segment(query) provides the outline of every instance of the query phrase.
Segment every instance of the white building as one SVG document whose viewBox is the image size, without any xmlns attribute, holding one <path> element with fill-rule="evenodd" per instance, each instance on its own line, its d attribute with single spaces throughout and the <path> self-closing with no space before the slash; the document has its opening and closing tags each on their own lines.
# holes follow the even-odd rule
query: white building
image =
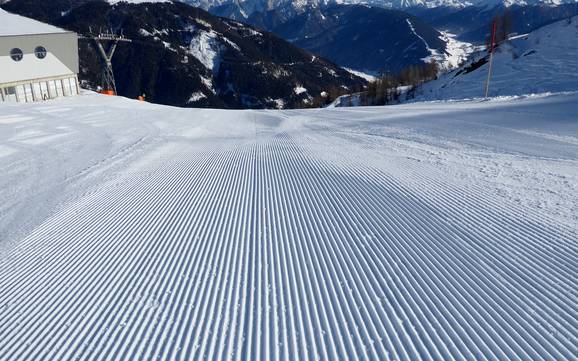
<svg viewBox="0 0 578 361">
<path fill-rule="evenodd" d="M 62 29 L 24 17 L 12 14 L 0 9 L 0 101 L 11 102 L 29 102 L 45 100 L 63 96 L 77 95 L 79 91 L 78 80 L 78 38 L 76 33 L 66 31 Z"/>
</svg>

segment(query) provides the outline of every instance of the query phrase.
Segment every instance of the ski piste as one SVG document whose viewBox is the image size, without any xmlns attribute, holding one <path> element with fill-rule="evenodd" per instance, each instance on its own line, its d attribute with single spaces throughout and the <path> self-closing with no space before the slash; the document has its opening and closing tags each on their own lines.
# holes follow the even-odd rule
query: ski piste
<svg viewBox="0 0 578 361">
<path fill-rule="evenodd" d="M 526 360 L 575 359 L 576 317 L 578 166 L 577 93 L 471 101 L 428 102 L 386 107 L 282 111 L 231 111 L 170 108 L 121 98 L 89 94 L 40 104 L 0 105 L 0 360 L 147 359 L 179 360 L 262 359 L 458 360 L 473 359 Z"/>
</svg>

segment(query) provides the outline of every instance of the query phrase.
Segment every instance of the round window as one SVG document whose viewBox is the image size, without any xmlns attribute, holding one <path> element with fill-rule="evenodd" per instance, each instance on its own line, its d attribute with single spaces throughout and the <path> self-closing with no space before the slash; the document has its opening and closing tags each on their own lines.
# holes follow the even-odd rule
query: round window
<svg viewBox="0 0 578 361">
<path fill-rule="evenodd" d="M 39 46 L 35 48 L 35 56 L 39 59 L 43 59 L 46 57 L 47 53 L 46 49 L 42 46 Z"/>
<path fill-rule="evenodd" d="M 23 58 L 23 54 L 22 50 L 18 48 L 15 48 L 11 50 L 10 54 L 11 58 L 15 61 L 21 61 Z"/>
</svg>

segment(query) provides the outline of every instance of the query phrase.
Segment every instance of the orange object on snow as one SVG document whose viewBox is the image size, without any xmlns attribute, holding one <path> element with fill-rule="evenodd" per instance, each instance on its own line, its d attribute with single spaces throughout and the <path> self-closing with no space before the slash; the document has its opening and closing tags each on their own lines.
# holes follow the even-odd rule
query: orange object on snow
<svg viewBox="0 0 578 361">
<path fill-rule="evenodd" d="M 101 94 L 112 96 L 116 95 L 115 94 L 114 90 L 101 90 L 100 93 Z"/>
</svg>

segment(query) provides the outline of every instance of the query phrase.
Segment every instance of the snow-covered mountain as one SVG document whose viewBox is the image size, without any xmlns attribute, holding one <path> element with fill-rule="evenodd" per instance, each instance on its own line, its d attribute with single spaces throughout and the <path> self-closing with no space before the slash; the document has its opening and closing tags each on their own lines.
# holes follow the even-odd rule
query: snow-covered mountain
<svg viewBox="0 0 578 361">
<path fill-rule="evenodd" d="M 469 6 L 522 5 L 558 5 L 578 2 L 578 0 L 100 0 L 113 4 L 124 2 L 136 4 L 141 3 L 157 3 L 179 1 L 208 10 L 216 8 L 229 7 L 234 7 L 238 9 L 239 14 L 246 18 L 253 14 L 251 13 L 284 8 L 291 8 L 298 11 L 304 11 L 313 7 L 318 7 L 323 5 L 338 4 L 365 4 L 396 9 L 405 9 L 415 7 L 424 7 L 428 8 L 445 7 L 450 7 L 461 8 Z M 68 3 L 85 2 L 89 0 L 69 0 Z M 7 3 L 14 0 L 0 0 L 0 4 Z M 50 2 L 58 2 L 62 0 L 51 0 Z"/>
<path fill-rule="evenodd" d="M 436 29 L 456 34 L 460 40 L 473 43 L 485 44 L 491 27 L 491 21 L 496 17 L 508 16 L 507 32 L 522 34 L 528 33 L 541 27 L 572 16 L 578 15 L 578 3 L 570 3 L 556 6 L 532 5 L 513 5 L 508 7 L 501 5 L 481 7 L 477 6 L 472 6 L 460 9 L 442 8 L 415 8 L 407 9 L 408 12 L 418 17 Z"/>
<path fill-rule="evenodd" d="M 522 35 L 499 46 L 493 57 L 493 64 L 489 96 L 508 96 L 549 92 L 578 91 L 578 15 L 570 18 L 540 28 L 527 35 Z M 459 68 L 431 82 L 425 84 L 418 92 L 418 99 L 426 100 L 478 98 L 483 96 L 485 83 L 488 74 L 489 56 L 485 51 L 473 55 L 469 61 Z"/>
<path fill-rule="evenodd" d="M 533 97 L 539 95 L 554 93 L 578 93 L 578 87 L 578 41 L 578 14 L 542 27 L 528 34 L 510 36 L 509 40 L 500 42 L 493 55 L 488 97 Z M 489 70 L 490 57 L 487 50 L 483 49 L 473 53 L 461 66 L 430 81 L 413 88 L 404 86 L 399 88 L 402 92 L 399 98 L 394 97 L 390 104 L 398 102 L 447 101 L 484 98 Z M 363 105 L 372 105 L 376 96 L 364 91 L 339 97 L 331 106 L 340 107 L 347 107 Z"/>
<path fill-rule="evenodd" d="M 296 13 L 287 20 L 283 20 L 283 14 L 276 10 L 252 14 L 246 21 L 258 27 L 269 30 L 302 48 L 329 59 L 344 67 L 375 74 L 382 72 L 397 72 L 408 66 L 425 63 L 433 53 L 446 54 L 447 41 L 440 32 L 418 18 L 402 11 L 356 5 L 329 5 L 300 13 Z"/>
<path fill-rule="evenodd" d="M 189 4 L 209 10 L 211 9 L 236 8 L 234 13 L 246 18 L 255 12 L 284 9 L 292 9 L 299 12 L 322 5 L 339 4 L 365 4 L 396 9 L 405 9 L 415 7 L 425 7 L 429 8 L 444 7 L 450 7 L 461 8 L 470 6 L 523 5 L 558 5 L 566 3 L 576 3 L 578 0 L 295 0 L 190 0 L 180 0 Z"/>
</svg>

